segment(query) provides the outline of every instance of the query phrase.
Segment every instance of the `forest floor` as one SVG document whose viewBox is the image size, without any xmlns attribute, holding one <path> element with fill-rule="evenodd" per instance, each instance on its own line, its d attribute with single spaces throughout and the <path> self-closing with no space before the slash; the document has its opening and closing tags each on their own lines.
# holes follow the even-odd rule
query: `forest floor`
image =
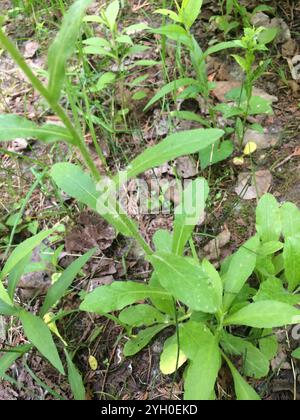
<svg viewBox="0 0 300 420">
<path fill-rule="evenodd" d="M 300 6 L 296 0 L 269 1 L 276 7 L 276 17 L 282 18 L 288 26 L 290 34 L 283 42 L 274 44 L 270 49 L 271 67 L 257 85 L 267 93 L 276 96 L 273 115 L 263 119 L 265 145 L 241 166 L 234 165 L 233 157 L 201 173 L 198 162 L 188 160 L 180 163 L 183 177 L 191 178 L 199 174 L 209 177 L 212 192 L 206 215 L 204 235 L 195 234 L 194 240 L 199 248 L 209 254 L 209 243 L 212 237 L 220 239 L 218 254 L 213 260 L 220 260 L 231 253 L 255 232 L 255 198 L 238 195 L 243 174 L 249 173 L 254 164 L 263 192 L 271 191 L 280 201 L 292 201 L 300 207 L 300 84 L 292 78 L 288 62 L 300 52 Z M 160 374 L 159 359 L 163 341 L 171 333 L 167 329 L 150 346 L 135 357 L 125 359 L 121 353 L 126 339 L 122 328 L 103 317 L 81 313 L 71 314 L 58 325 L 62 334 L 77 351 L 76 362 L 84 377 L 89 399 L 169 399 L 171 391 L 173 399 L 181 399 L 183 387 L 180 371 L 175 379 Z M 61 303 L 63 310 L 71 310 L 78 307 L 80 290 L 91 290 L 99 285 L 109 284 L 115 279 L 143 280 L 150 277 L 150 268 L 134 243 L 116 237 L 102 220 L 91 213 L 83 210 L 67 198 L 61 206 L 50 182 L 40 181 L 29 197 L 23 217 L 14 237 L 14 243 L 19 243 L 37 228 L 41 230 L 59 221 L 66 226 L 66 234 L 55 246 L 61 246 L 60 266 L 65 267 L 78 255 L 97 245 L 102 251 L 85 269 L 85 276 L 76 283 L 72 291 Z M 50 145 L 20 139 L 0 149 L 0 256 L 5 250 L 14 220 L 38 173 L 55 162 L 76 158 L 64 146 Z M 124 163 L 149 145 L 159 142 L 169 131 L 167 112 L 161 112 L 158 104 L 145 114 L 143 107 L 154 94 L 153 86 L 162 78 L 161 68 L 148 68 L 147 97 L 129 111 L 130 133 L 114 138 L 116 142 L 113 146 L 110 141 L 103 146 L 110 166 L 113 170 L 124 167 Z M 43 79 L 48 45 L 61 18 L 60 13 L 52 9 L 49 15 L 25 16 L 14 9 L 10 1 L 2 1 L 2 7 L 9 15 L 5 32 L 16 42 L 28 61 Z M 28 368 L 16 361 L 11 373 L 17 382 L 0 381 L 0 399 L 43 399 L 70 398 L 69 385 L 37 354 L 31 353 L 27 361 Z M 0 113 L 10 112 L 36 120 L 51 121 L 51 115 L 46 114 L 44 105 L 10 58 L 0 48 Z M 300 398 L 300 368 L 291 361 L 291 349 L 295 347 L 289 330 L 282 329 L 277 332 L 280 343 L 279 356 L 273 361 L 270 376 L 260 381 L 252 381 L 252 385 L 268 400 Z M 208 61 L 210 81 L 233 83 L 241 80 L 242 76 L 230 55 L 222 52 Z M 157 8 L 154 2 L 131 0 L 125 9 L 123 22 L 145 22 L 154 27 L 160 18 L 152 13 Z M 194 29 L 194 35 L 205 46 L 213 39 L 222 35 L 208 22 L 218 11 L 217 1 L 207 1 L 200 19 Z M 39 306 L 41 297 L 32 298 L 45 287 L 51 273 L 45 272 L 31 277 L 20 292 L 28 308 L 34 310 Z M 138 216 L 139 226 L 148 242 L 159 228 L 172 229 L 173 215 Z M 25 340 L 21 330 L 9 324 L 10 320 L 0 317 L 0 347 L 8 342 L 12 345 L 22 344 Z M 228 373 L 224 368 L 218 384 L 218 399 L 231 399 L 233 392 Z M 156 60 L 159 56 L 156 39 L 146 38 L 151 50 L 143 58 Z M 130 198 L 128 212 L 133 215 L 136 203 L 134 186 L 126 192 Z M 201 105 L 187 100 L 183 109 L 201 113 Z M 194 123 L 180 122 L 175 130 L 195 128 Z M 90 354 L 99 362 L 94 371 L 88 362 Z M 170 180 L 173 176 L 164 169 L 157 176 Z M 167 58 L 170 69 L 174 60 L 171 52 Z M 44 18 L 49 18 L 54 24 L 42 24 Z M 91 153 L 95 152 L 86 137 Z M 93 5 L 96 11 L 102 1 Z M 217 91 L 215 100 L 223 92 Z M 49 393 L 49 387 L 58 394 Z"/>
</svg>

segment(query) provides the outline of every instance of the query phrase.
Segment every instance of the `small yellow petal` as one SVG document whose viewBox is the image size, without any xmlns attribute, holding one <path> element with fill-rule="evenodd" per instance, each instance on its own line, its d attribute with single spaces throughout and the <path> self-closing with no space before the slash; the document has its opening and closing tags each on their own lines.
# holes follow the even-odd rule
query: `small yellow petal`
<svg viewBox="0 0 300 420">
<path fill-rule="evenodd" d="M 63 343 L 66 347 L 68 346 L 66 342 L 60 334 L 57 328 L 55 321 L 51 321 L 55 318 L 55 315 L 51 312 L 47 313 L 46 313 L 43 318 L 48 327 Z"/>
<path fill-rule="evenodd" d="M 244 154 L 246 155 L 250 155 L 256 151 L 257 149 L 257 144 L 255 142 L 251 142 L 251 141 L 247 143 L 244 150 Z"/>
<path fill-rule="evenodd" d="M 96 358 L 94 356 L 90 355 L 88 361 L 89 365 L 91 369 L 91 370 L 96 371 L 98 367 L 98 363 Z"/>
<path fill-rule="evenodd" d="M 244 163 L 244 158 L 242 157 L 237 157 L 233 159 L 233 164 L 237 166 L 242 166 Z"/>
</svg>

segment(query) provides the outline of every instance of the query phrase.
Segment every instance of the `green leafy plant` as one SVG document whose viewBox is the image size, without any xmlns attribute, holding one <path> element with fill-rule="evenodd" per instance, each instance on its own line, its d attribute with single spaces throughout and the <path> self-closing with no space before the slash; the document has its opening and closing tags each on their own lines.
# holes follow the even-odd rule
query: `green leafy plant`
<svg viewBox="0 0 300 420">
<path fill-rule="evenodd" d="M 119 322 L 126 326 L 129 338 L 124 347 L 124 354 L 129 357 L 139 352 L 162 330 L 173 328 L 176 333 L 166 340 L 161 357 L 161 371 L 166 374 L 171 374 L 187 363 L 184 375 L 185 383 L 185 399 L 215 399 L 214 388 L 223 359 L 227 364 L 233 376 L 237 400 L 255 400 L 261 398 L 245 380 L 232 363 L 232 357 L 244 357 L 244 376 L 258 379 L 268 375 L 271 359 L 276 355 L 278 347 L 273 328 L 300 323 L 300 311 L 294 307 L 300 300 L 300 296 L 296 291 L 300 284 L 298 261 L 300 248 L 299 224 L 300 212 L 291 202 L 281 206 L 272 195 L 265 195 L 260 201 L 257 208 L 257 234 L 245 243 L 235 254 L 224 260 L 219 271 L 208 261 L 182 256 L 194 227 L 184 210 L 176 213 L 173 234 L 166 231 L 158 231 L 154 239 L 156 250 L 148 259 L 155 270 L 149 284 L 140 284 L 132 282 L 115 282 L 111 285 L 98 288 L 84 298 L 81 310 L 102 314 L 119 311 Z M 195 183 L 203 189 L 202 200 L 194 215 L 196 220 L 204 210 L 208 187 L 205 180 L 199 179 Z M 183 194 L 184 202 L 192 203 L 195 199 L 195 188 L 189 187 Z M 250 333 L 245 336 L 239 326 L 251 327 Z M 251 277 L 258 290 L 250 286 L 248 281 Z M 271 265 L 278 267 L 269 272 Z M 150 303 L 139 303 L 142 299 Z M 298 227 L 295 231 L 295 220 Z"/>
<path fill-rule="evenodd" d="M 268 51 L 267 44 L 275 38 L 276 34 L 276 28 L 268 29 L 260 28 L 256 29 L 250 28 L 244 28 L 244 37 L 242 37 L 240 46 L 245 52 L 244 56 L 235 54 L 233 57 L 244 72 L 245 77 L 241 88 L 234 89 L 227 94 L 227 99 L 230 99 L 235 105 L 229 105 L 224 103 L 216 106 L 215 110 L 221 112 L 226 119 L 236 117 L 236 132 L 240 146 L 242 146 L 247 125 L 248 116 L 253 116 L 261 114 L 273 114 L 272 106 L 270 101 L 261 97 L 253 95 L 253 90 L 254 84 L 266 71 L 272 60 L 265 60 L 256 65 L 256 55 L 260 52 Z M 257 131 L 263 131 L 263 128 L 258 124 L 251 126 Z"/>
<path fill-rule="evenodd" d="M 94 249 L 84 255 L 76 260 L 61 274 L 59 278 L 49 289 L 47 293 L 43 304 L 38 315 L 33 314 L 19 305 L 15 299 L 15 292 L 22 275 L 29 262 L 33 250 L 41 244 L 41 242 L 54 233 L 59 228 L 55 228 L 45 231 L 43 231 L 21 243 L 14 250 L 9 257 L 0 273 L 0 315 L 13 317 L 21 323 L 25 334 L 30 344 L 11 349 L 6 350 L 5 355 L 0 358 L 0 377 L 3 377 L 6 372 L 17 358 L 21 357 L 30 351 L 34 348 L 57 369 L 60 374 L 64 375 L 65 371 L 56 345 L 52 337 L 52 333 L 59 337 L 60 341 L 64 348 L 67 360 L 69 381 L 76 399 L 85 399 L 85 392 L 80 392 L 78 389 L 84 390 L 81 377 L 78 372 L 67 349 L 67 344 L 62 338 L 58 332 L 51 311 L 63 297 L 80 271 L 94 253 Z M 7 280 L 7 288 L 4 287 L 4 280 Z M 64 317 L 61 312 L 59 317 Z"/>
</svg>

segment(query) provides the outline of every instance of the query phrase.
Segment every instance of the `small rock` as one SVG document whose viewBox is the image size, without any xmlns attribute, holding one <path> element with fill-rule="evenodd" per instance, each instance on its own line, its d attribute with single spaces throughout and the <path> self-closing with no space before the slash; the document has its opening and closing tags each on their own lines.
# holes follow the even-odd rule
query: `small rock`
<svg viewBox="0 0 300 420">
<path fill-rule="evenodd" d="M 176 169 L 178 176 L 185 179 L 195 177 L 198 173 L 197 166 L 195 162 L 191 156 L 185 156 L 178 158 L 176 161 Z"/>
<path fill-rule="evenodd" d="M 268 170 L 262 170 L 255 173 L 255 180 L 251 173 L 243 173 L 239 174 L 237 187 L 235 189 L 236 194 L 245 200 L 250 200 L 254 199 L 259 198 L 263 195 L 268 192 L 272 183 L 273 178 L 271 172 Z"/>
<path fill-rule="evenodd" d="M 291 73 L 293 80 L 298 81 L 300 81 L 300 55 L 296 55 L 291 59 L 287 59 Z"/>
<path fill-rule="evenodd" d="M 227 229 L 224 230 L 224 231 L 220 233 L 217 237 L 209 242 L 204 248 L 205 255 L 207 259 L 212 260 L 214 261 L 219 259 L 221 252 L 220 254 L 220 249 L 227 245 L 230 241 L 231 237 L 231 232 Z"/>
<path fill-rule="evenodd" d="M 258 12 L 251 17 L 251 22 L 253 26 L 258 27 L 267 27 L 269 26 L 271 21 L 269 16 L 266 14 L 262 12 Z"/>
<path fill-rule="evenodd" d="M 40 47 L 38 42 L 34 41 L 28 41 L 25 43 L 25 47 L 24 54 L 23 54 L 26 59 L 33 58 Z"/>
<path fill-rule="evenodd" d="M 243 85 L 239 82 L 233 81 L 221 81 L 215 83 L 216 85 L 212 92 L 215 97 L 221 102 L 231 102 L 226 97 L 227 94 L 233 89 L 241 87 Z M 254 88 L 253 91 L 253 96 L 259 96 L 266 100 L 267 100 L 273 103 L 278 102 L 278 98 L 276 96 L 268 94 L 268 93 L 263 90 L 259 88 Z"/>
<path fill-rule="evenodd" d="M 244 141 L 244 145 L 248 144 L 250 142 L 254 142 L 257 146 L 258 149 L 261 150 L 276 146 L 276 145 L 279 141 L 281 136 L 281 132 L 279 131 L 273 133 L 266 129 L 264 133 L 260 133 L 254 130 L 250 129 L 248 129 L 245 134 Z"/>
<path fill-rule="evenodd" d="M 18 152 L 20 152 L 24 150 L 28 147 L 28 143 L 25 139 L 21 138 L 15 138 L 10 144 L 8 148 L 9 151 Z"/>
<path fill-rule="evenodd" d="M 291 33 L 289 27 L 285 21 L 283 19 L 279 18 L 273 18 L 268 26 L 269 27 L 278 28 L 279 30 L 279 32 L 276 38 L 276 42 L 280 44 L 282 44 L 290 40 L 291 38 Z"/>
<path fill-rule="evenodd" d="M 114 280 L 114 277 L 110 275 L 106 276 L 104 276 L 99 278 L 95 278 L 90 281 L 89 291 L 91 292 L 92 291 L 101 286 L 108 285 L 112 284 Z"/>
<path fill-rule="evenodd" d="M 293 57 L 297 52 L 298 48 L 297 43 L 294 39 L 290 39 L 282 45 L 282 53 L 283 57 Z"/>
</svg>

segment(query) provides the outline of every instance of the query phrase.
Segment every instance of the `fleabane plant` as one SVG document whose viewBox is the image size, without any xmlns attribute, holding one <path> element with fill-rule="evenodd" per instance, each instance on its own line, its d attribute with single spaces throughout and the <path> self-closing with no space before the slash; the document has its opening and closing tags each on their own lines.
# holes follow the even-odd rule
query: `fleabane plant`
<svg viewBox="0 0 300 420">
<path fill-rule="evenodd" d="M 195 223 L 204 210 L 209 187 L 204 179 L 194 181 L 203 192 L 201 203 L 197 200 L 197 206 L 185 206 L 175 213 L 174 232 L 158 231 L 154 237 L 155 251 L 147 258 L 153 267 L 153 274 L 148 284 L 125 281 L 116 281 L 111 285 L 98 288 L 84 298 L 81 310 L 102 314 L 119 311 L 119 323 L 126 327 L 129 335 L 123 351 L 126 356 L 133 356 L 146 346 L 161 331 L 172 328 L 176 332 L 165 341 L 160 363 L 161 371 L 166 374 L 172 374 L 182 366 L 186 366 L 184 376 L 184 398 L 196 400 L 216 399 L 215 386 L 223 361 L 227 364 L 232 374 L 237 400 L 259 400 L 260 396 L 241 375 L 233 363 L 233 357 L 244 357 L 244 376 L 259 379 L 268 375 L 271 359 L 277 354 L 277 343 L 273 328 L 300 323 L 300 311 L 294 307 L 300 300 L 300 294 L 294 293 L 300 283 L 300 269 L 293 264 L 293 258 L 300 254 L 300 237 L 290 223 L 295 219 L 299 230 L 300 211 L 291 202 L 280 206 L 272 195 L 262 197 L 257 209 L 257 234 L 250 239 L 231 256 L 224 260 L 219 271 L 206 259 L 201 261 L 194 257 L 184 256 L 186 245 L 192 234 Z M 183 193 L 183 201 L 193 202 L 195 184 L 191 184 Z M 197 215 L 192 224 L 186 210 L 192 207 Z M 239 326 L 250 327 L 249 335 L 243 337 L 239 332 Z M 248 284 L 250 277 L 257 285 L 263 280 L 258 291 Z M 283 254 L 278 253 L 283 249 Z"/>
</svg>

